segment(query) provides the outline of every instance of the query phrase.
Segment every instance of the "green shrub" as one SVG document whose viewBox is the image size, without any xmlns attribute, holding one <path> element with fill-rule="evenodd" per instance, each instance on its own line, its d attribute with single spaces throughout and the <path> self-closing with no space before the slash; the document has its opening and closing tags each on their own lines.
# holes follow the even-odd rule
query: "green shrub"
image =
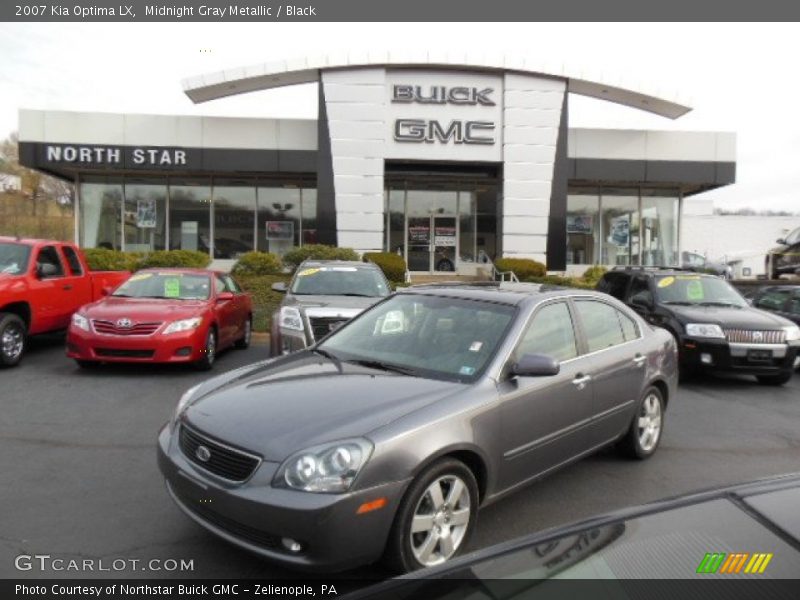
<svg viewBox="0 0 800 600">
<path fill-rule="evenodd" d="M 371 262 L 380 267 L 386 277 L 390 282 L 397 283 L 404 282 L 407 268 L 404 258 L 396 253 L 386 252 L 373 252 L 362 255 L 365 262 Z"/>
<path fill-rule="evenodd" d="M 242 255 L 232 270 L 232 274 L 239 276 L 250 275 L 273 275 L 281 273 L 282 266 L 280 257 L 273 253 L 253 251 Z"/>
<path fill-rule="evenodd" d="M 276 311 L 284 297 L 282 293 L 276 292 L 271 289 L 272 283 L 281 282 L 290 283 L 287 275 L 237 275 L 236 280 L 245 291 L 253 295 L 253 325 L 254 331 L 265 332 L 270 332 L 272 314 Z"/>
<path fill-rule="evenodd" d="M 83 252 L 90 270 L 95 271 L 136 271 L 142 256 L 138 253 L 129 253 L 111 249 L 99 248 L 85 248 Z"/>
<path fill-rule="evenodd" d="M 533 278 L 538 277 L 542 277 L 546 275 L 546 268 L 544 264 L 531 259 L 517 258 L 500 258 L 495 261 L 495 266 L 498 271 L 504 272 L 513 271 L 520 281 L 529 281 Z"/>
<path fill-rule="evenodd" d="M 590 267 L 582 274 L 581 279 L 592 284 L 592 285 L 596 285 L 602 277 L 607 271 L 607 268 L 601 265 L 595 265 Z"/>
<path fill-rule="evenodd" d="M 177 268 L 205 268 L 210 264 L 211 260 L 208 254 L 200 251 L 184 250 L 173 250 L 165 251 L 156 251 L 146 254 L 139 263 L 139 269 L 150 268 L 157 268 L 161 267 L 166 268 L 172 267 Z"/>
<path fill-rule="evenodd" d="M 305 260 L 313 259 L 320 260 L 342 260 L 359 261 L 359 254 L 354 249 L 318 244 L 309 244 L 303 246 L 294 248 L 284 254 L 282 258 L 284 265 L 288 267 L 293 271 Z"/>
</svg>

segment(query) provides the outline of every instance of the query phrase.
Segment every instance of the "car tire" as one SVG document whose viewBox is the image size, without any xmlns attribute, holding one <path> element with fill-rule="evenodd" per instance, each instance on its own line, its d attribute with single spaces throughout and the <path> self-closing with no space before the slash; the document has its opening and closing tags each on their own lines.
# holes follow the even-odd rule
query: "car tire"
<svg viewBox="0 0 800 600">
<path fill-rule="evenodd" d="M 79 359 L 75 359 L 76 365 L 82 369 L 93 369 L 99 367 L 99 362 L 95 361 Z"/>
<path fill-rule="evenodd" d="M 637 405 L 637 410 L 625 435 L 620 441 L 618 445 L 619 450 L 626 456 L 635 459 L 643 460 L 653 455 L 657 449 L 663 432 L 664 414 L 664 403 L 663 396 L 658 388 L 651 386 L 645 392 Z"/>
<path fill-rule="evenodd" d="M 270 336 L 270 352 L 269 356 L 272 358 L 276 357 L 280 355 L 280 333 L 277 319 L 278 317 L 278 313 L 273 314 Z"/>
<path fill-rule="evenodd" d="M 758 384 L 770 386 L 781 386 L 789 382 L 794 375 L 792 371 L 788 371 L 777 375 L 761 375 L 757 376 Z"/>
<path fill-rule="evenodd" d="M 0 366 L 5 367 L 10 367 L 18 364 L 25 350 L 27 339 L 27 329 L 25 323 L 20 317 L 15 314 L 9 313 L 0 313 Z"/>
<path fill-rule="evenodd" d="M 236 341 L 235 346 L 239 349 L 246 349 L 250 346 L 252 334 L 252 316 L 250 316 L 245 323 L 245 331 L 243 335 L 240 339 Z"/>
<path fill-rule="evenodd" d="M 216 359 L 218 344 L 218 339 L 216 330 L 213 326 L 209 328 L 206 338 L 206 342 L 203 351 L 203 357 L 195 363 L 195 366 L 198 370 L 205 371 L 211 370 Z"/>
<path fill-rule="evenodd" d="M 463 462 L 449 458 L 434 463 L 415 478 L 407 489 L 396 514 L 384 557 L 385 564 L 394 572 L 408 572 L 443 563 L 462 552 L 467 545 L 476 525 L 479 500 L 478 486 L 474 474 Z M 415 533 L 412 528 L 419 529 Z"/>
</svg>

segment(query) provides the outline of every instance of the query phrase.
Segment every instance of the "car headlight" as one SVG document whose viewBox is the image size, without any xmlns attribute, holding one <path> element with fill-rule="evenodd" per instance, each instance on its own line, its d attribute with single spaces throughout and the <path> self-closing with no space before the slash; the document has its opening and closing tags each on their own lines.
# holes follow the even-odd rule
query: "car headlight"
<svg viewBox="0 0 800 600">
<path fill-rule="evenodd" d="M 278 487 L 285 487 L 310 492 L 333 493 L 344 492 L 349 489 L 358 473 L 370 456 L 373 446 L 367 439 L 353 439 L 314 447 L 295 454 L 285 461 L 276 474 L 272 484 Z"/>
<path fill-rule="evenodd" d="M 787 342 L 791 342 L 800 340 L 800 327 L 794 326 L 789 326 L 784 328 L 785 333 L 785 338 Z"/>
<path fill-rule="evenodd" d="M 183 393 L 178 402 L 171 420 L 170 423 L 172 431 L 173 430 L 181 414 L 189 404 L 197 390 L 202 384 L 197 384 Z"/>
<path fill-rule="evenodd" d="M 686 332 L 688 336 L 707 338 L 717 338 L 724 339 L 725 335 L 721 327 L 715 324 L 691 323 L 686 325 Z"/>
<path fill-rule="evenodd" d="M 202 317 L 194 317 L 196 318 L 184 319 L 172 322 L 167 326 L 163 332 L 163 334 L 168 334 L 196 329 L 202 322 Z"/>
<path fill-rule="evenodd" d="M 303 331 L 304 329 L 302 317 L 299 310 L 293 307 L 282 307 L 280 311 L 280 316 L 279 321 L 280 327 L 299 331 Z"/>
<path fill-rule="evenodd" d="M 76 327 L 83 330 L 88 332 L 90 329 L 89 324 L 89 320 L 84 316 L 78 313 L 74 313 L 72 316 L 72 324 Z"/>
</svg>

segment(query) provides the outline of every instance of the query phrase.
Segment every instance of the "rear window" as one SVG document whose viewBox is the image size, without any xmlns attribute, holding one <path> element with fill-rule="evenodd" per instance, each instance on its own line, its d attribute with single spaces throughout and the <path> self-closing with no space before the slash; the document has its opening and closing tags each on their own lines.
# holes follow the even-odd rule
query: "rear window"
<svg viewBox="0 0 800 600">
<path fill-rule="evenodd" d="M 610 295 L 623 301 L 629 278 L 627 275 L 620 273 L 609 273 L 604 276 L 598 284 L 597 289 Z"/>
<path fill-rule="evenodd" d="M 71 247 L 67 246 L 63 246 L 62 249 L 66 258 L 68 264 L 73 275 L 83 275 L 83 270 L 80 261 L 75 251 Z"/>
</svg>

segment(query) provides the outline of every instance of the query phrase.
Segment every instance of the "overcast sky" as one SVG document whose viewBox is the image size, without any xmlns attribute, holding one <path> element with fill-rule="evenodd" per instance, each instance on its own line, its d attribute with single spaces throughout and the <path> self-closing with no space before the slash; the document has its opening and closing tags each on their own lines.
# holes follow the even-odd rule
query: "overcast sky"
<svg viewBox="0 0 800 600">
<path fill-rule="evenodd" d="M 800 61 L 800 24 L 378 24 L 303 23 L 213 24 L 168 23 L 158 24 L 0 24 L 0 138 L 16 129 L 18 108 L 171 114 L 316 118 L 316 89 L 309 85 L 255 93 L 195 106 L 182 92 L 182 78 L 238 66 L 334 52 L 373 50 L 428 50 L 522 57 L 614 84 L 626 85 L 687 103 L 695 110 L 674 121 L 643 112 L 577 96 L 570 97 L 570 127 L 594 127 L 726 131 L 737 133 L 738 159 L 737 184 L 699 196 L 713 199 L 717 207 L 800 211 L 800 85 L 797 74 Z"/>
</svg>

